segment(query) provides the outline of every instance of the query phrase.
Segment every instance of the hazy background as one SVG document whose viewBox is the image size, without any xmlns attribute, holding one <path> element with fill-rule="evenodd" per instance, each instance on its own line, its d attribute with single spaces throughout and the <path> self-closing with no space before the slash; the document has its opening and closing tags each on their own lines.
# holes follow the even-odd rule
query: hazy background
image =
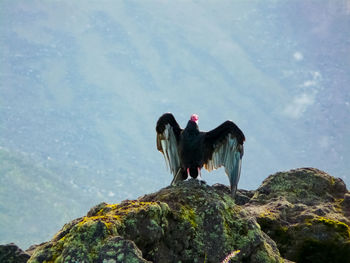
<svg viewBox="0 0 350 263">
<path fill-rule="evenodd" d="M 69 220 L 84 215 L 90 207 L 102 201 L 114 203 L 128 198 L 132 199 L 167 186 L 172 178 L 155 146 L 155 123 L 163 112 L 172 112 L 181 126 L 185 126 L 192 112 L 199 115 L 199 125 L 202 130 L 213 129 L 227 119 L 233 120 L 246 134 L 245 152 L 239 188 L 256 189 L 269 174 L 279 171 L 308 166 L 316 167 L 344 180 L 349 188 L 350 148 L 350 0 L 240 1 L 71 1 L 19 1 L 1 0 L 0 8 L 0 243 L 15 242 L 24 248 L 49 239 Z M 213 174 L 203 173 L 204 179 L 210 184 L 218 182 L 229 184 L 224 172 L 221 168 Z"/>
</svg>

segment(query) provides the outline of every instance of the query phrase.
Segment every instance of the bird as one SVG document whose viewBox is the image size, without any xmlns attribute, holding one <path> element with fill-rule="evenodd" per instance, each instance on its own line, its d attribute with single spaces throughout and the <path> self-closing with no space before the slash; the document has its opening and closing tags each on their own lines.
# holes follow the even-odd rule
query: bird
<svg viewBox="0 0 350 263">
<path fill-rule="evenodd" d="M 164 156 L 166 164 L 173 176 L 172 185 L 192 177 L 193 178 L 201 179 L 201 169 L 204 167 L 209 172 L 223 166 L 229 179 L 232 198 L 235 197 L 240 176 L 242 159 L 244 152 L 243 144 L 245 140 L 245 136 L 238 126 L 233 122 L 228 120 L 224 122 L 216 128 L 210 131 L 206 132 L 199 130 L 198 122 L 199 118 L 197 114 L 192 114 L 184 130 L 180 127 L 172 113 L 164 113 L 158 120 L 156 126 L 156 140 L 157 148 Z"/>
</svg>

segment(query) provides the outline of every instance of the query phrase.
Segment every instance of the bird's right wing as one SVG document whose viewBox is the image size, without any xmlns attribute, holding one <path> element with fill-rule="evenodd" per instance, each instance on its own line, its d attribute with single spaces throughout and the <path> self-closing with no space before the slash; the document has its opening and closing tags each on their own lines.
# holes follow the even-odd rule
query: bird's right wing
<svg viewBox="0 0 350 263">
<path fill-rule="evenodd" d="M 167 166 L 170 170 L 174 177 L 172 184 L 177 181 L 176 177 L 180 172 L 181 167 L 178 149 L 178 143 L 180 139 L 180 135 L 182 130 L 171 113 L 164 113 L 159 119 L 157 123 L 156 129 L 157 135 L 157 149 L 163 153 Z"/>
<path fill-rule="evenodd" d="M 243 153 L 243 145 L 245 137 L 242 131 L 231 121 L 226 121 L 215 129 L 204 134 L 204 168 L 210 171 L 218 168 L 222 166 L 225 166 L 225 171 L 229 178 L 231 188 L 231 192 L 232 196 L 235 196 L 236 190 L 240 175 L 241 168 L 241 164 Z"/>
</svg>

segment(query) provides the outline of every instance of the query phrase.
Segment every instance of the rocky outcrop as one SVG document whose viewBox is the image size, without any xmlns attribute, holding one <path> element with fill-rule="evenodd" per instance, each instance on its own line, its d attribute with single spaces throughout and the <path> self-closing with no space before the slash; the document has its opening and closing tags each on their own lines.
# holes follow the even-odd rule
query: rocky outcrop
<svg viewBox="0 0 350 263">
<path fill-rule="evenodd" d="M 119 204 L 110 204 L 102 203 L 92 208 L 85 217 L 76 219 L 64 226 L 51 241 L 34 247 L 29 252 L 34 254 L 29 258 L 29 263 L 46 262 L 101 262 L 105 263 L 128 262 L 290 262 L 345 263 L 350 262 L 350 193 L 341 179 L 333 177 L 319 170 L 311 168 L 303 168 L 284 172 L 280 172 L 268 177 L 256 191 L 238 190 L 235 201 L 231 197 L 229 188 L 219 184 L 209 186 L 196 180 L 185 181 L 162 189 L 155 193 L 143 196 L 136 200 L 126 200 Z"/>
<path fill-rule="evenodd" d="M 120 204 L 109 204 L 103 203 L 91 209 L 85 217 L 77 219 L 64 226 L 62 230 L 49 242 L 38 248 L 34 253 L 29 262 L 115 262 L 220 262 L 233 251 L 240 250 L 234 262 L 283 262 L 275 244 L 267 235 L 263 233 L 254 218 L 250 217 L 240 206 L 235 205 L 230 195 L 195 180 L 182 182 L 173 187 L 167 187 L 154 194 L 146 195 L 134 201 L 125 201 Z"/>
<path fill-rule="evenodd" d="M 350 262 L 350 223 L 349 194 L 344 183 L 341 179 L 333 177 L 319 170 L 311 168 L 304 168 L 286 172 L 282 172 L 269 176 L 257 190 L 249 202 L 244 205 L 245 210 L 255 217 L 260 225 L 263 231 L 273 239 L 276 243 L 282 256 L 290 260 L 298 262 L 339 262 Z"/>
</svg>

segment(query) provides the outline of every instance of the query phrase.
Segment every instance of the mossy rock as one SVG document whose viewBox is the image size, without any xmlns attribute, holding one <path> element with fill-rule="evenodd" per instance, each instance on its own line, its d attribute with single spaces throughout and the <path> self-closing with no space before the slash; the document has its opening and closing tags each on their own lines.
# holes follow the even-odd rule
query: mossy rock
<svg viewBox="0 0 350 263">
<path fill-rule="evenodd" d="M 333 263 L 350 262 L 350 229 L 348 225 L 338 221 L 320 217 L 308 221 L 304 224 L 297 225 L 288 229 L 288 233 L 291 238 L 294 249 L 289 251 L 287 256 L 298 262 L 308 262 Z"/>
<path fill-rule="evenodd" d="M 38 247 L 29 261 L 30 263 L 43 262 L 182 262 L 220 262 L 233 251 L 240 250 L 239 254 L 229 262 L 283 262 L 275 244 L 268 236 L 263 233 L 254 219 L 247 215 L 243 209 L 235 204 L 230 195 L 195 180 L 190 180 L 162 189 L 156 193 L 144 196 L 134 201 L 125 201 L 119 204 L 110 204 L 102 203 L 91 209 L 85 217 L 74 220 L 62 228 L 51 241 Z"/>
<path fill-rule="evenodd" d="M 255 220 L 249 217 L 241 207 L 236 205 L 228 192 L 200 183 L 196 180 L 190 180 L 188 181 L 179 183 L 175 186 L 165 188 L 156 193 L 144 196 L 139 200 L 146 201 L 159 201 L 167 203 L 172 213 L 169 219 L 169 226 L 166 232 L 164 241 L 167 246 L 162 246 L 158 253 L 159 256 L 172 254 L 173 255 L 165 261 L 161 258 L 154 257 L 155 262 L 220 262 L 229 254 L 236 249 L 241 251 L 236 258 L 231 262 L 282 262 L 274 242 L 271 239 L 262 233 Z M 265 261 L 261 261 L 263 257 Z"/>
<path fill-rule="evenodd" d="M 142 253 L 137 247 L 134 242 L 121 236 L 130 225 L 130 224 L 137 216 L 142 217 L 142 224 L 144 229 L 148 229 L 149 226 L 162 225 L 162 220 L 166 220 L 165 217 L 168 211 L 167 205 L 154 202 L 125 201 L 120 204 L 112 205 L 103 203 L 91 209 L 86 217 L 76 219 L 64 226 L 55 236 L 51 241 L 40 246 L 36 249 L 29 262 L 96 262 L 149 262 L 142 257 Z M 138 235 L 136 228 L 130 235 Z M 146 236 L 149 232 L 144 233 Z M 147 238 L 155 237 L 153 236 Z"/>
<path fill-rule="evenodd" d="M 349 230 L 350 220 L 346 202 L 344 201 L 349 194 L 345 185 L 341 179 L 335 178 L 319 170 L 311 168 L 302 168 L 286 172 L 282 172 L 269 176 L 257 190 L 254 195 L 244 207 L 250 214 L 256 218 L 261 227 L 261 229 L 275 241 L 282 256 L 290 260 L 298 262 L 350 262 L 350 234 Z"/>
<path fill-rule="evenodd" d="M 278 245 L 281 255 L 291 260 L 298 262 L 312 262 L 327 263 L 350 262 L 350 249 L 350 230 L 349 226 L 341 222 L 334 220 L 322 218 L 316 218 L 303 223 L 287 226 L 283 226 L 277 222 L 268 226 L 261 223 L 262 227 Z"/>
<path fill-rule="evenodd" d="M 335 178 L 320 170 L 313 168 L 301 168 L 285 172 L 279 172 L 270 176 L 264 180 L 262 184 L 255 193 L 251 201 L 254 201 L 262 203 L 281 196 L 285 197 L 289 202 L 294 203 L 298 202 L 308 205 L 312 205 L 317 203 L 333 201 L 338 198 L 342 198 L 345 194 L 347 192 L 345 184 L 340 178 Z"/>
<path fill-rule="evenodd" d="M 30 255 L 21 249 L 16 245 L 13 243 L 9 243 L 11 244 L 1 245 L 0 246 L 0 262 L 3 263 L 23 263 L 27 262 L 30 256 Z"/>
</svg>

